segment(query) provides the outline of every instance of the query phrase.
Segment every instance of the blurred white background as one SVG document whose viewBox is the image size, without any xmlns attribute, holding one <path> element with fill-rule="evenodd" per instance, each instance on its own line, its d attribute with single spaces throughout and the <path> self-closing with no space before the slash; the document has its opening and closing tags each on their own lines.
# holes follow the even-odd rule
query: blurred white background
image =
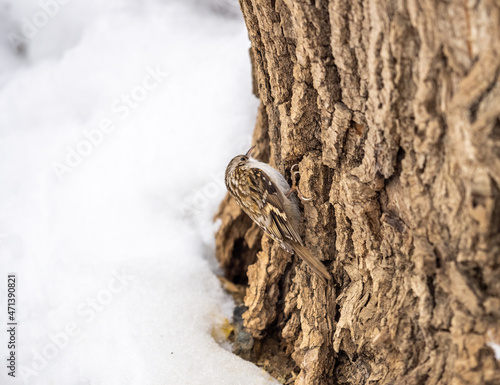
<svg viewBox="0 0 500 385">
<path fill-rule="evenodd" d="M 225 193 L 221 177 L 229 158 L 248 149 L 258 104 L 252 95 L 247 33 L 236 0 L 107 0 L 0 0 L 0 323 L 0 357 L 7 362 L 7 273 L 17 273 L 17 313 L 16 380 L 8 377 L 5 363 L 0 370 L 0 384 L 64 385 L 103 384 L 266 384 L 274 382 L 262 370 L 230 353 L 230 345 L 220 346 L 211 335 L 232 313 L 233 302 L 219 287 L 214 251 L 212 216 Z"/>
</svg>

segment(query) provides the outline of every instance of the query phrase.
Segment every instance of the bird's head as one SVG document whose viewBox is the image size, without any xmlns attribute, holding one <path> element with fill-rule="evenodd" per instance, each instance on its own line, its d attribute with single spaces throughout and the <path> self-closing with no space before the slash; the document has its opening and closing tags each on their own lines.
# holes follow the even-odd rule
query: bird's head
<svg viewBox="0 0 500 385">
<path fill-rule="evenodd" d="M 226 169 L 226 177 L 230 174 L 237 168 L 243 166 L 245 166 L 250 159 L 251 159 L 251 155 L 253 150 L 256 146 L 252 146 L 247 152 L 246 154 L 242 155 L 238 155 L 233 158 L 229 163 Z"/>
</svg>

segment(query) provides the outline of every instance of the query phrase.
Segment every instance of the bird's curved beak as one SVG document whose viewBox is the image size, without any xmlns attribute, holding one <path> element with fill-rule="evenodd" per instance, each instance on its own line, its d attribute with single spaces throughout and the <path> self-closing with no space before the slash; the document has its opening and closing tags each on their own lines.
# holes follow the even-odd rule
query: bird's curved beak
<svg viewBox="0 0 500 385">
<path fill-rule="evenodd" d="M 246 154 L 247 157 L 250 157 L 251 156 L 254 149 L 255 149 L 256 145 L 255 145 L 251 147 Z"/>
</svg>

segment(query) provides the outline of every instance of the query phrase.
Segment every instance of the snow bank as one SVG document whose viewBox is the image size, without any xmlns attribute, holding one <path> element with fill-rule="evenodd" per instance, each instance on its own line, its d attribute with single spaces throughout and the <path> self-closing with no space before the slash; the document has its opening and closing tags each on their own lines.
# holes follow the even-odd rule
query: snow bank
<svg viewBox="0 0 500 385">
<path fill-rule="evenodd" d="M 242 19 L 234 17 L 229 2 L 210 3 L 171 1 L 65 1 L 32 38 L 22 35 L 22 20 L 33 21 L 41 5 L 29 1 L 12 3 L 4 27 L 25 39 L 21 55 L 15 55 L 10 41 L 0 43 L 0 53 L 5 59 L 0 67 L 0 263 L 2 294 L 8 271 L 17 273 L 17 378 L 11 381 L 2 368 L 1 383 L 74 385 L 89 384 L 265 384 L 276 383 L 260 369 L 225 350 L 214 341 L 211 333 L 231 315 L 233 303 L 221 289 L 215 273 L 212 215 L 225 191 L 220 179 L 229 158 L 248 147 L 258 102 L 251 95 L 248 43 Z M 6 332 L 1 334 L 2 357 L 6 358 Z M 1 324 L 6 325 L 6 311 L 0 313 Z M 0 296 L 1 309 L 6 309 L 6 297 Z"/>
</svg>

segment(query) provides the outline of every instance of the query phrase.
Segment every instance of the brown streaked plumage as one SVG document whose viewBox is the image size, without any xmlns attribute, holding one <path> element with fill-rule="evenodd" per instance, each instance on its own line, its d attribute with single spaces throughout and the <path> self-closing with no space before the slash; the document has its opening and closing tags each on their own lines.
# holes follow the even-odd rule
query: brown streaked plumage
<svg viewBox="0 0 500 385">
<path fill-rule="evenodd" d="M 251 150 L 245 155 L 238 155 L 231 160 L 227 167 L 225 175 L 225 184 L 231 195 L 247 215 L 256 223 L 284 249 L 291 254 L 297 253 L 323 281 L 329 280 L 331 276 L 323 264 L 307 250 L 298 232 L 300 221 L 300 211 L 297 203 L 293 198 L 289 197 L 290 187 L 281 173 L 265 163 L 258 161 L 250 156 Z"/>
</svg>

